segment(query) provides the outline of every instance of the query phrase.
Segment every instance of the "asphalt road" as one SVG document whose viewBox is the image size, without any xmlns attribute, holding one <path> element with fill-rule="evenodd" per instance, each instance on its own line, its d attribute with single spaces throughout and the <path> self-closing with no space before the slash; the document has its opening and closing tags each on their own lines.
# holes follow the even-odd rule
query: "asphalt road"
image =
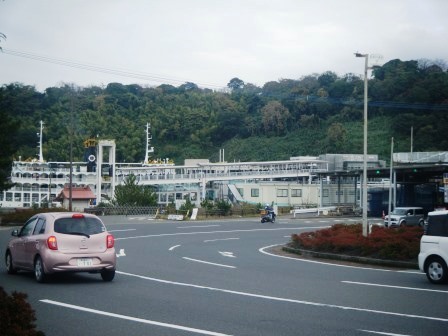
<svg viewBox="0 0 448 336">
<path fill-rule="evenodd" d="M 118 217 L 102 217 L 108 228 L 115 235 L 118 258 L 118 272 L 113 282 L 106 283 L 96 274 L 81 274 L 57 276 L 48 284 L 37 284 L 30 273 L 7 275 L 3 261 L 0 267 L 0 285 L 9 292 L 14 290 L 27 293 L 29 301 L 36 312 L 38 329 L 44 331 L 47 336 L 112 335 L 359 335 L 448 335 L 448 285 L 439 286 L 430 284 L 424 275 L 415 270 L 380 269 L 342 265 L 306 260 L 289 255 L 272 253 L 272 249 L 287 242 L 291 234 L 326 226 L 336 222 L 352 222 L 360 219 L 280 218 L 275 224 L 267 223 L 261 224 L 257 218 L 249 219 L 185 222 L 149 220 L 143 217 Z M 0 228 L 0 242 L 3 252 L 11 230 Z"/>
</svg>

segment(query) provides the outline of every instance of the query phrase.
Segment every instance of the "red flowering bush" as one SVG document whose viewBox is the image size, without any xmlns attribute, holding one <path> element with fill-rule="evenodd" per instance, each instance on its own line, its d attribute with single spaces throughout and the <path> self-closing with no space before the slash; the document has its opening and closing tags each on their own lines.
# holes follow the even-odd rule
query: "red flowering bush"
<svg viewBox="0 0 448 336">
<path fill-rule="evenodd" d="M 423 234 L 423 229 L 419 227 L 406 227 L 394 229 L 390 229 L 378 226 L 374 226 L 372 231 L 367 238 L 362 235 L 362 224 L 351 225 L 337 224 L 332 227 L 312 232 L 305 232 L 298 235 L 293 233 L 292 238 L 291 247 L 314 251 L 375 258 L 393 260 L 407 261 L 416 260 L 419 252 L 419 247 L 420 239 Z"/>
<path fill-rule="evenodd" d="M 36 320 L 34 311 L 27 301 L 27 295 L 23 293 L 14 292 L 10 295 L 7 294 L 1 286 L 0 289 L 0 335 L 11 336 L 41 336 L 46 335 L 40 331 L 36 331 L 34 321 Z"/>
</svg>

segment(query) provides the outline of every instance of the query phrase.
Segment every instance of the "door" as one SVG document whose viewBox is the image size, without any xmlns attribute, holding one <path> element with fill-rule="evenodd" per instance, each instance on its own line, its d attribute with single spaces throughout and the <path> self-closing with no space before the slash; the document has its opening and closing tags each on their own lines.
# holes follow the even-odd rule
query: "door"
<svg viewBox="0 0 448 336">
<path fill-rule="evenodd" d="M 29 237 L 31 236 L 34 229 L 37 221 L 37 217 L 33 217 L 23 226 L 19 232 L 18 237 L 13 240 L 11 248 L 12 253 L 12 257 L 16 264 L 20 267 L 26 267 L 28 268 L 27 264 L 26 247 L 29 241 Z"/>
</svg>

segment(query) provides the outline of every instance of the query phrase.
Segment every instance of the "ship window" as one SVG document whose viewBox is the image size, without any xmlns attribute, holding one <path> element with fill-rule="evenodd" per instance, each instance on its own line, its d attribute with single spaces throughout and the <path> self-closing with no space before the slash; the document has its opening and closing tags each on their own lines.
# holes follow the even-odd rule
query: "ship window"
<svg viewBox="0 0 448 336">
<path fill-rule="evenodd" d="M 291 192 L 291 196 L 294 197 L 302 197 L 302 189 L 292 189 Z"/>
<path fill-rule="evenodd" d="M 13 193 L 9 192 L 7 192 L 6 195 L 6 201 L 12 201 Z"/>
<path fill-rule="evenodd" d="M 19 202 L 21 201 L 21 194 L 19 193 L 14 193 L 14 201 Z"/>
<path fill-rule="evenodd" d="M 277 197 L 288 197 L 288 189 L 278 189 L 277 192 Z"/>
<path fill-rule="evenodd" d="M 252 188 L 251 191 L 251 197 L 259 197 L 259 189 L 257 188 Z"/>
</svg>

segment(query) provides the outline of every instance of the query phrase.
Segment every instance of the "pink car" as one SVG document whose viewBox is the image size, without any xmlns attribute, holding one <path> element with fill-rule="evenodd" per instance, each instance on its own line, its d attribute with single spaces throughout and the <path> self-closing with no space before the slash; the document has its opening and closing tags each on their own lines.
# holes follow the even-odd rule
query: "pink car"
<svg viewBox="0 0 448 336">
<path fill-rule="evenodd" d="M 6 268 L 9 274 L 14 274 L 18 270 L 33 271 L 37 282 L 45 282 L 50 274 L 60 272 L 81 272 L 100 273 L 103 281 L 112 281 L 115 275 L 116 259 L 113 234 L 108 233 L 103 223 L 97 216 L 88 214 L 63 212 L 37 214 L 30 218 L 20 230 L 14 230 L 12 234 L 13 238 L 9 241 L 5 255 Z"/>
</svg>

